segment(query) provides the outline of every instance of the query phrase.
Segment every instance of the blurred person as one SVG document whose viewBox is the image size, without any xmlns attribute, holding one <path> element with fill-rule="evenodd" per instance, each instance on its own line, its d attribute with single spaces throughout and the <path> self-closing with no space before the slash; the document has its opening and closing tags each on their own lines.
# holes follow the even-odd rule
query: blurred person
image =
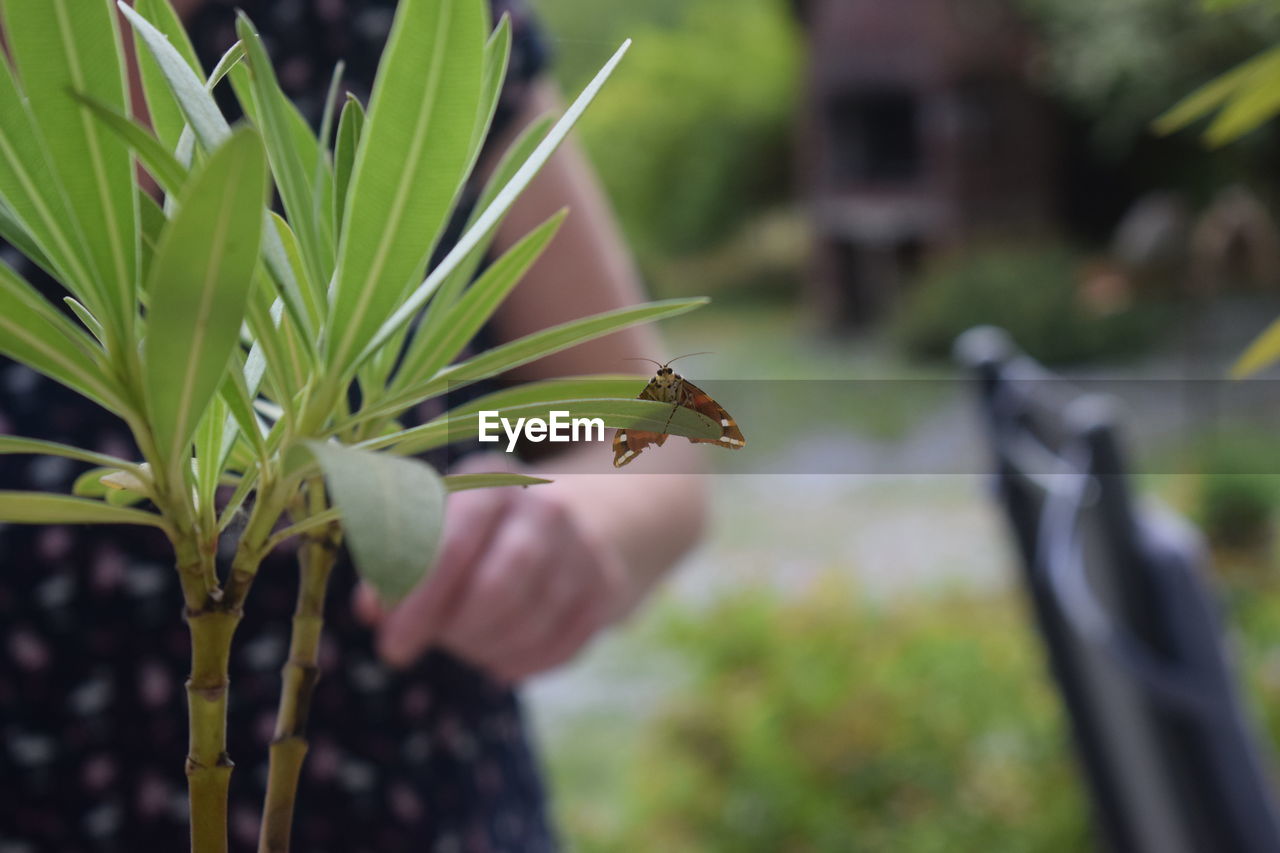
<svg viewBox="0 0 1280 853">
<path fill-rule="evenodd" d="M 311 749 L 301 778 L 293 838 L 296 850 L 542 850 L 555 848 L 542 782 L 513 688 L 523 679 L 568 661 L 598 632 L 625 616 L 697 537 L 704 513 L 692 445 L 674 441 L 645 464 L 664 476 L 614 477 L 607 445 L 587 445 L 523 470 L 557 477 L 551 486 L 464 492 L 449 498 L 441 554 L 435 573 L 395 607 L 383 607 L 345 565 L 333 573 L 321 665 L 308 731 Z M 186 844 L 186 708 L 182 685 L 189 667 L 189 637 L 179 618 L 181 598 L 166 541 L 136 528 L 0 526 L 0 778 L 7 782 L 0 804 L 0 850 L 179 849 Z M 552 244 L 503 306 L 477 344 L 511 339 L 579 316 L 636 303 L 643 293 L 612 216 L 580 151 L 570 141 L 551 161 L 506 218 L 494 250 L 502 251 L 563 206 L 573 211 Z M 294 554 L 283 551 L 264 564 L 233 648 L 228 734 L 231 757 L 242 764 L 231 783 L 230 833 L 233 846 L 255 844 L 297 576 Z M 395 9 L 395 0 L 236 0 L 261 30 L 288 94 L 316 122 L 335 63 L 346 60 L 345 86 L 366 101 Z M 0 360 L 0 432 L 68 442 L 137 458 L 125 426 L 76 395 L 19 365 Z M 559 104 L 544 74 L 547 49 L 522 0 L 492 0 L 493 15 L 511 14 L 514 38 L 507 80 L 479 171 L 464 197 L 462 217 L 484 174 L 523 126 Z M 518 371 L 518 380 L 618 370 L 623 358 L 660 354 L 656 332 L 636 327 L 553 356 Z M 175 0 L 207 68 L 234 42 L 234 4 L 221 0 Z M 69 493 L 79 469 L 57 458 L 0 456 L 2 487 Z M 60 290 L 6 246 L 3 256 L 55 299 Z M 491 456 L 462 462 L 468 470 L 494 470 L 506 461 Z"/>
</svg>

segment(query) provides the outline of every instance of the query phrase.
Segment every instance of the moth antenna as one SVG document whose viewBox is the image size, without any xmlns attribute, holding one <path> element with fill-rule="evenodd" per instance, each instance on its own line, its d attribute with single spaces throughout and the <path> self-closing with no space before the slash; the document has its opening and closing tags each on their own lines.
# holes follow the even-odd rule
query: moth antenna
<svg viewBox="0 0 1280 853">
<path fill-rule="evenodd" d="M 702 352 L 698 352 L 681 355 L 668 361 L 666 365 L 662 365 L 663 367 L 667 366 L 676 361 L 685 358 L 700 355 L 715 354 L 709 351 L 704 351 Z"/>
<path fill-rule="evenodd" d="M 654 364 L 660 368 L 665 367 L 665 366 L 654 360 L 642 357 L 633 357 L 629 358 L 624 358 L 621 360 L 637 360 L 646 361 L 650 363 Z"/>
</svg>

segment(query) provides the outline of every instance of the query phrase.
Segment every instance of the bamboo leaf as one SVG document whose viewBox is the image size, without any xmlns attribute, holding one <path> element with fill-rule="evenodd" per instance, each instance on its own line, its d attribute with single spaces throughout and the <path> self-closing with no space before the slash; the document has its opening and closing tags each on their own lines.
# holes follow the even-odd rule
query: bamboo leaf
<svg viewBox="0 0 1280 853">
<path fill-rule="evenodd" d="M 33 492 L 0 491 L 0 522 L 27 524 L 133 524 L 166 528 L 166 523 L 160 516 L 153 513 L 108 505 L 99 501 L 62 495 Z"/>
<path fill-rule="evenodd" d="M 514 202 L 545 164 L 610 76 L 632 43 L 628 39 L 619 49 L 584 90 L 530 156 L 448 254 L 423 282 L 382 325 L 353 364 L 358 366 L 401 329 L 408 325 L 431 297 L 437 288 L 487 237 Z"/>
<path fill-rule="evenodd" d="M 54 170 L 61 180 L 98 275 L 103 304 L 92 306 L 101 321 L 128 341 L 136 313 L 137 259 L 138 255 L 137 212 L 132 161 L 126 146 L 83 109 L 73 92 L 81 92 L 123 113 L 127 108 L 127 93 L 116 18 L 109 0 L 48 0 L 2 4 L 2 10 L 10 50 Z"/>
<path fill-rule="evenodd" d="M 525 487 L 533 485 L 547 484 L 553 481 L 546 479 L 522 475 L 502 473 L 481 473 L 477 474 L 449 475 L 442 478 L 446 489 L 450 493 L 460 491 L 484 488 L 518 486 Z"/>
<path fill-rule="evenodd" d="M 176 216 L 167 225 L 154 260 L 150 284 L 149 332 L 143 349 L 145 381 L 151 421 L 163 459 L 171 463 L 183 457 L 201 415 L 221 384 L 244 316 L 259 250 L 262 212 L 266 191 L 266 166 L 260 138 L 254 130 L 246 128 L 236 132 L 222 147 L 216 150 L 189 183 Z"/>
<path fill-rule="evenodd" d="M 420 281 L 472 159 L 472 134 L 476 105 L 479 98 L 485 38 L 485 5 L 469 0 L 406 0 L 400 3 L 372 95 L 367 123 L 354 164 L 338 253 L 330 361 L 343 374 L 356 369 L 355 361 L 415 281 Z"/>
<path fill-rule="evenodd" d="M 414 588 L 429 573 L 439 546 L 444 507 L 445 487 L 437 473 L 425 463 L 321 442 L 307 444 L 324 473 L 334 506 L 342 513 L 344 531 L 357 570 L 385 601 L 397 601 Z"/>
</svg>

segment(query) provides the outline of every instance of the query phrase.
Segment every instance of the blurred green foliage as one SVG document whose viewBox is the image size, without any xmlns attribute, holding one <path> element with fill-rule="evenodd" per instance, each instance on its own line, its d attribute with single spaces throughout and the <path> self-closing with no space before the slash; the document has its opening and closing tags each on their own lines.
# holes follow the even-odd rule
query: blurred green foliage
<svg viewBox="0 0 1280 853">
<path fill-rule="evenodd" d="M 1280 503 L 1280 477 L 1273 474 L 1276 449 L 1274 437 L 1238 432 L 1225 436 L 1215 436 L 1211 444 L 1198 451 L 1200 474 L 1195 490 L 1192 517 L 1214 547 L 1230 549 L 1252 549 L 1266 545 L 1272 532 L 1274 515 Z"/>
<path fill-rule="evenodd" d="M 1044 37 L 1044 69 L 1049 87 L 1072 103 L 1092 121 L 1096 138 L 1111 150 L 1126 150 L 1146 130 L 1150 122 L 1193 89 L 1280 39 L 1280 5 L 1273 2 L 1217 3 L 1217 9 L 1206 9 L 1198 0 L 1018 0 Z"/>
<path fill-rule="evenodd" d="M 938 258 L 925 270 L 897 315 L 895 329 L 897 336 L 909 353 L 926 358 L 946 358 L 956 337 L 972 326 L 988 324 L 1004 328 L 1024 351 L 1045 364 L 1060 364 L 1131 355 L 1152 344 L 1162 326 L 1162 312 L 1153 306 L 1124 304 L 1101 311 L 1090 306 L 1082 295 L 1080 280 L 1083 258 L 1066 246 L 1027 244 L 1015 247 L 979 246 Z"/>
<path fill-rule="evenodd" d="M 702 612 L 677 617 L 667 632 L 668 640 L 694 670 L 693 681 L 645 733 L 631 761 L 624 815 L 617 825 L 569 826 L 575 844 L 584 850 L 627 849 L 714 851 L 1054 851 L 1086 849 L 1090 831 L 1068 751 L 1056 697 L 1045 678 L 1039 648 L 1020 608 L 1008 597 L 954 595 L 876 606 L 834 579 L 791 601 L 763 589 L 739 593 Z"/>
<path fill-rule="evenodd" d="M 542 0 L 540 6 L 553 37 L 560 78 L 567 88 L 576 87 L 580 73 L 624 37 L 634 38 L 634 48 L 611 81 L 606 94 L 580 123 L 582 139 L 603 180 L 634 249 L 644 263 L 707 248 L 735 233 L 743 224 L 788 195 L 791 157 L 789 146 L 802 52 L 799 33 L 785 0 L 691 0 L 630 3 L 613 0 Z"/>
</svg>

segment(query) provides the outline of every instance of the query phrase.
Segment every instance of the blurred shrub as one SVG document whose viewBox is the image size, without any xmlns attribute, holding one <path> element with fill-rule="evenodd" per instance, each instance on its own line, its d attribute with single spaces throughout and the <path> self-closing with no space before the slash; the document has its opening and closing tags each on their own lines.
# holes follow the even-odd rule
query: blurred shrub
<svg viewBox="0 0 1280 853">
<path fill-rule="evenodd" d="M 629 4 L 629 10 L 603 0 L 591 0 L 591 5 L 611 8 L 632 21 L 630 28 L 603 37 L 633 36 L 635 45 L 610 82 L 606 93 L 584 116 L 580 132 L 637 253 L 646 261 L 703 249 L 734 233 L 742 224 L 787 195 L 790 166 L 789 143 L 801 52 L 799 36 L 785 0 L 688 0 L 679 6 L 661 2 L 641 20 L 636 20 L 645 4 Z M 582 32 L 600 39 L 603 22 L 591 23 L 596 12 L 583 8 L 581 20 L 569 18 L 581 0 L 544 0 L 554 32 L 566 40 L 557 50 L 568 54 Z"/>
<path fill-rule="evenodd" d="M 1020 609 L 1008 598 L 946 596 L 879 607 L 864 602 L 847 587 L 833 581 L 787 604 L 768 591 L 743 592 L 705 611 L 675 619 L 669 639 L 694 670 L 694 679 L 643 737 L 629 775 L 626 820 L 608 836 L 580 834 L 573 840 L 584 848 L 714 851 L 1058 851 L 1087 849 L 1089 832 L 1055 696 L 1045 679 L 1039 647 Z"/>
<path fill-rule="evenodd" d="M 937 259 L 923 274 L 900 311 L 896 325 L 897 336 L 911 354 L 931 358 L 946 358 L 956 337 L 971 326 L 989 324 L 1005 328 L 1024 351 L 1046 364 L 1061 364 L 1134 354 L 1153 342 L 1161 325 L 1161 312 L 1152 306 L 1132 305 L 1120 282 L 1116 296 L 1095 299 L 1081 283 L 1082 258 L 1066 248 L 1058 246 L 976 248 Z"/>
<path fill-rule="evenodd" d="M 1276 444 L 1273 437 L 1234 432 L 1229 436 L 1217 436 L 1211 444 L 1198 452 L 1201 475 L 1196 486 L 1192 516 L 1214 547 L 1230 549 L 1255 549 L 1268 543 L 1273 527 L 1273 518 L 1280 499 L 1280 477 L 1266 472 L 1275 471 Z"/>
</svg>

